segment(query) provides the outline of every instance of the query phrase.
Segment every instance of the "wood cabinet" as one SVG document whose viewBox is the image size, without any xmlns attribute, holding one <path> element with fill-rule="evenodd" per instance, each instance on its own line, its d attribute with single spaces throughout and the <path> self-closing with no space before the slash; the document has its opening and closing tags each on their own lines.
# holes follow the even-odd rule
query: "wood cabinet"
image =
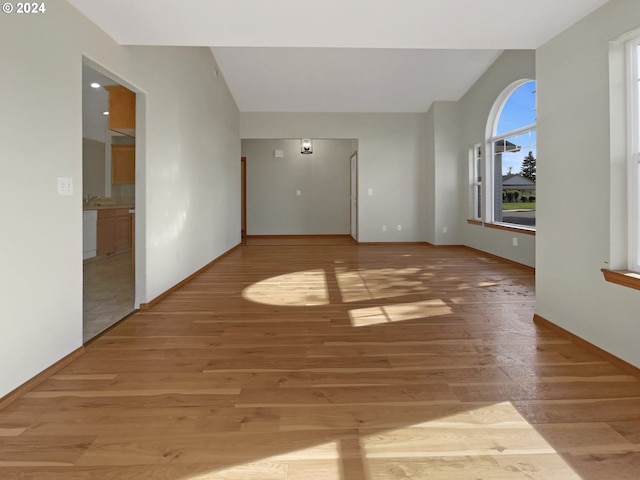
<svg viewBox="0 0 640 480">
<path fill-rule="evenodd" d="M 135 128 L 136 110 L 135 106 L 136 100 L 135 93 L 120 85 L 103 87 L 109 92 L 109 129 L 123 134 L 128 136 L 135 137 Z"/>
<path fill-rule="evenodd" d="M 112 175 L 112 184 L 135 184 L 135 145 L 111 144 L 111 151 Z"/>
<path fill-rule="evenodd" d="M 132 246 L 132 222 L 128 207 L 108 209 L 98 210 L 97 227 L 97 255 L 109 255 Z"/>
</svg>

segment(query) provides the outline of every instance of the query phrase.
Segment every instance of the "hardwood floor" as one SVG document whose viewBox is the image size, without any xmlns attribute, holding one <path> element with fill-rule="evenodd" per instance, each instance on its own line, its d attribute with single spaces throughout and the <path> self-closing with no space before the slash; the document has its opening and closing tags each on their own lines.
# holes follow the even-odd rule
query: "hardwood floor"
<svg viewBox="0 0 640 480">
<path fill-rule="evenodd" d="M 0 479 L 169 479 L 173 480 L 234 479 L 386 480 L 391 479 L 594 479 L 637 479 L 640 466 L 640 381 L 551 332 L 534 325 L 534 281 L 532 271 L 464 249 L 417 246 L 298 245 L 276 246 L 257 243 L 239 248 L 148 311 L 138 312 L 87 346 L 85 354 L 0 413 Z"/>
</svg>

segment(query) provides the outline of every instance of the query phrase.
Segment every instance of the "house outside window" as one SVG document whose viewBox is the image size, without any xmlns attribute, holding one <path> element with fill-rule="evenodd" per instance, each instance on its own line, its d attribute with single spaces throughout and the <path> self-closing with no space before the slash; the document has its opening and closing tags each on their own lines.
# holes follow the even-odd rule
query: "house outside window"
<svg viewBox="0 0 640 480">
<path fill-rule="evenodd" d="M 488 145 L 492 160 L 489 165 L 491 184 L 488 213 L 488 221 L 494 223 L 504 223 L 534 229 L 536 222 L 536 161 L 537 157 L 536 138 L 536 82 L 532 80 L 523 80 L 509 86 L 497 100 L 489 120 L 490 134 Z"/>
</svg>

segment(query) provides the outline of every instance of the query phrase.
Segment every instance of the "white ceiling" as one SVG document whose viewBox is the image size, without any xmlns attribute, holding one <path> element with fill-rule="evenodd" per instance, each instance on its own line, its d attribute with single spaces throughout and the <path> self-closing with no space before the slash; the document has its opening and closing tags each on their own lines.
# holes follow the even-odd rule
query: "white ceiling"
<svg viewBox="0 0 640 480">
<path fill-rule="evenodd" d="M 211 46 L 220 69 L 241 111 L 378 112 L 425 112 L 434 100 L 458 100 L 504 49 L 535 49 L 606 2 L 602 0 L 318 0 L 114 0 L 105 3 L 91 0 L 67 0 L 119 43 L 125 45 Z"/>
<path fill-rule="evenodd" d="M 105 132 L 107 128 L 108 117 L 102 114 L 108 110 L 108 93 L 103 87 L 109 85 L 114 85 L 118 83 L 85 65 L 83 65 L 82 70 L 83 81 L 82 86 L 83 129 L 83 137 L 105 142 Z M 99 84 L 101 88 L 93 88 L 89 85 L 94 82 Z"/>
</svg>

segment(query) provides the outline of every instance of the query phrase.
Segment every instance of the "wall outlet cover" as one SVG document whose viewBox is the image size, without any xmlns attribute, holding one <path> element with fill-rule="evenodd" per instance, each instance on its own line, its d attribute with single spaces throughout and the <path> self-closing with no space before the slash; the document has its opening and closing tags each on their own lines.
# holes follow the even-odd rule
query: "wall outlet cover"
<svg viewBox="0 0 640 480">
<path fill-rule="evenodd" d="M 73 195 L 73 181 L 71 177 L 57 177 L 57 187 L 58 195 L 62 195 L 66 196 Z"/>
</svg>

